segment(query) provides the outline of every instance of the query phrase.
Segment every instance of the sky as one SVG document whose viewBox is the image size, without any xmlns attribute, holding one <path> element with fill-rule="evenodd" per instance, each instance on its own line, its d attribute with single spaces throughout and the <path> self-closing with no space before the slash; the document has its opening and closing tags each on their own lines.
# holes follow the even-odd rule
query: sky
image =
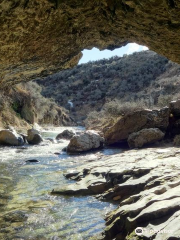
<svg viewBox="0 0 180 240">
<path fill-rule="evenodd" d="M 131 43 L 129 44 L 128 44 L 124 47 L 119 48 L 112 51 L 108 50 L 106 50 L 100 51 L 99 49 L 95 48 L 94 48 L 91 50 L 86 50 L 86 49 L 82 51 L 83 55 L 83 56 L 79 62 L 79 64 L 84 63 L 86 63 L 90 61 L 94 61 L 99 60 L 105 58 L 109 58 L 116 55 L 121 57 L 122 56 L 125 54 L 132 54 L 133 52 L 137 52 L 147 50 L 149 49 L 145 46 L 142 46 L 135 43 Z"/>
</svg>

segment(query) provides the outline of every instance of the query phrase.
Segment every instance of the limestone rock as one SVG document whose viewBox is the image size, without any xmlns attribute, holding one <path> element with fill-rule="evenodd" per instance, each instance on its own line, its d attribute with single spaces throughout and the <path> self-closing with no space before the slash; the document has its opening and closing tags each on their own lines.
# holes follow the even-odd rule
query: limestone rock
<svg viewBox="0 0 180 240">
<path fill-rule="evenodd" d="M 29 129 L 27 132 L 27 140 L 29 144 L 38 144 L 42 142 L 43 140 L 41 136 L 39 131 L 35 129 Z"/>
<path fill-rule="evenodd" d="M 91 1 L 73 0 L 69 1 L 49 0 L 13 0 L 9 1 L 1 1 L 0 6 L 0 27 L 1 31 L 0 38 L 0 70 L 1 88 L 10 86 L 21 81 L 26 81 L 43 77 L 65 68 L 71 67 L 78 63 L 82 49 L 89 49 L 95 46 L 101 49 L 107 49 L 111 50 L 125 45 L 130 42 L 135 42 L 149 47 L 150 49 L 168 57 L 173 61 L 180 63 L 179 45 L 180 39 L 180 5 L 179 1 L 172 0 L 146 1 L 142 0 L 122 1 L 103 0 L 101 1 Z"/>
<path fill-rule="evenodd" d="M 130 113 L 121 118 L 111 127 L 104 132 L 105 140 L 107 144 L 111 144 L 121 142 L 127 141 L 128 138 L 130 134 L 134 133 L 146 128 L 158 128 L 165 131 L 168 126 L 169 122 L 169 108 L 166 107 L 159 110 L 141 110 Z"/>
<path fill-rule="evenodd" d="M 67 130 L 65 130 L 61 133 L 56 136 L 57 141 L 58 140 L 61 139 L 65 139 L 69 140 L 76 134 L 71 130 L 65 129 Z"/>
<path fill-rule="evenodd" d="M 154 143 L 157 141 L 162 140 L 165 134 L 160 130 L 156 128 L 150 128 L 148 129 L 143 129 L 135 133 L 130 134 L 128 138 L 128 144 L 130 148 L 139 148 L 147 144 Z"/>
<path fill-rule="evenodd" d="M 180 219 L 180 177 L 179 173 L 180 167 L 180 153 L 179 149 L 171 146 L 163 146 L 157 148 L 150 148 L 127 151 L 112 156 L 108 156 L 101 160 L 87 164 L 78 168 L 74 172 L 74 177 L 76 177 L 77 182 L 64 187 L 63 189 L 54 189 L 53 194 L 69 194 L 74 195 L 79 194 L 97 194 L 98 199 L 109 200 L 118 199 L 119 207 L 106 215 L 106 227 L 100 239 L 108 240 L 117 239 L 136 239 L 135 229 L 141 226 L 144 230 L 140 238 L 145 239 L 153 239 L 157 240 L 172 239 L 179 239 L 180 229 L 179 223 Z M 72 178 L 73 172 L 66 176 Z"/>
<path fill-rule="evenodd" d="M 12 129 L 13 130 L 4 129 L 6 130 L 1 130 L 0 133 L 0 144 L 3 145 L 18 146 L 20 146 L 24 144 L 24 141 L 22 136 L 18 134 L 17 133 L 16 131 Z"/>
<path fill-rule="evenodd" d="M 93 175 L 89 174 L 88 176 L 80 181 L 73 185 L 66 186 L 65 185 L 63 189 L 59 189 L 57 188 L 52 191 L 53 194 L 66 195 L 86 195 L 97 194 L 102 193 L 112 187 L 112 184 L 109 182 L 108 184 L 105 178 L 101 177 L 98 178 L 98 182 L 97 180 Z M 78 173 L 76 172 L 74 172 L 74 176 L 77 178 Z M 69 177 L 72 179 L 73 174 L 69 175 L 66 176 Z"/>
<path fill-rule="evenodd" d="M 72 138 L 71 139 L 69 144 L 67 147 L 67 152 L 70 153 L 81 152 L 88 151 L 94 149 L 96 149 L 103 146 L 104 140 L 97 132 L 92 130 L 90 130 L 86 131 L 81 133 L 82 134 L 76 135 Z"/>
</svg>

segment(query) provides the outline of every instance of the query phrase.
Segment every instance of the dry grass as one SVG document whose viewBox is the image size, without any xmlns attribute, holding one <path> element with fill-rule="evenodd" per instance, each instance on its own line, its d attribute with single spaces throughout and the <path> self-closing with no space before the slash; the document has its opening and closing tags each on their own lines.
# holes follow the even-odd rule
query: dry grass
<svg viewBox="0 0 180 240">
<path fill-rule="evenodd" d="M 122 102 L 119 100 L 115 99 L 115 100 L 109 102 L 104 105 L 101 111 L 94 111 L 88 114 L 87 119 L 84 121 L 85 123 L 86 128 L 91 129 L 102 130 L 107 128 L 113 125 L 117 120 L 118 119 L 130 112 L 132 112 L 143 109 L 148 108 L 146 104 L 142 101 L 132 102 Z"/>
</svg>

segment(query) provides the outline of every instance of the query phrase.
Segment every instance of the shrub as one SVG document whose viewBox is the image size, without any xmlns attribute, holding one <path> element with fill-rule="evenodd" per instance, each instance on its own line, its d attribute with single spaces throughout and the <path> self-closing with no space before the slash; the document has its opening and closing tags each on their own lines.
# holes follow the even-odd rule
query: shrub
<svg viewBox="0 0 180 240">
<path fill-rule="evenodd" d="M 120 100 L 116 99 L 107 103 L 103 106 L 103 111 L 104 109 L 105 114 L 108 114 L 112 116 L 118 116 L 128 114 L 126 113 L 130 112 L 143 109 L 143 108 L 147 108 L 147 106 L 143 100 L 134 101 L 126 102 L 121 102 Z"/>
<path fill-rule="evenodd" d="M 107 126 L 111 125 L 120 117 L 130 112 L 131 112 L 143 109 L 147 107 L 143 101 L 141 100 L 136 101 L 132 102 L 121 102 L 120 100 L 116 99 L 114 100 L 109 102 L 104 105 L 101 111 L 96 111 L 90 112 L 87 116 L 86 120 L 84 122 L 86 127 L 95 129 L 102 130 L 102 128 L 106 128 Z"/>
<path fill-rule="evenodd" d="M 170 101 L 172 101 L 173 97 L 172 95 L 160 95 L 158 98 L 157 106 L 160 107 L 170 106 L 169 105 Z"/>
</svg>

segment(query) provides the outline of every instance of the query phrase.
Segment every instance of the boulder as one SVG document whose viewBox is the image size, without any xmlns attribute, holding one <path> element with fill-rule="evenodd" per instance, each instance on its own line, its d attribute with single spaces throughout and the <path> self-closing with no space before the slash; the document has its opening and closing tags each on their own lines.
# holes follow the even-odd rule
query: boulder
<svg viewBox="0 0 180 240">
<path fill-rule="evenodd" d="M 65 129 L 67 130 L 65 130 L 61 133 L 56 136 L 56 140 L 63 139 L 69 140 L 76 134 L 71 130 Z"/>
<path fill-rule="evenodd" d="M 6 130 L 1 130 L 0 133 L 0 144 L 3 145 L 16 146 L 20 146 L 24 144 L 24 141 L 22 136 L 18 134 L 17 133 L 16 131 L 12 129 L 13 130 L 4 129 Z"/>
<path fill-rule="evenodd" d="M 69 145 L 67 147 L 67 151 L 68 153 L 72 153 L 88 151 L 94 149 L 96 149 L 102 147 L 104 142 L 104 138 L 100 136 L 97 132 L 92 130 L 87 130 L 89 131 L 82 132 L 81 134 L 73 136 L 70 141 Z"/>
<path fill-rule="evenodd" d="M 35 145 L 41 143 L 43 141 L 42 136 L 41 136 L 39 131 L 35 129 L 31 128 L 33 129 L 29 129 L 27 133 L 28 137 L 27 135 L 27 140 L 29 144 L 31 144 Z"/>
<path fill-rule="evenodd" d="M 67 150 L 67 147 L 65 147 L 61 150 L 64 152 L 68 151 Z"/>
<path fill-rule="evenodd" d="M 108 145 L 116 143 L 126 142 L 130 134 L 134 133 L 146 128 L 158 128 L 161 130 L 166 130 L 168 126 L 169 122 L 169 109 L 170 108 L 166 107 L 159 110 L 139 110 L 128 114 L 122 117 L 111 127 L 105 130 L 104 131 L 105 140 Z"/>
<path fill-rule="evenodd" d="M 180 99 L 176 100 L 178 101 L 171 101 L 169 105 L 170 113 L 174 115 L 172 116 L 180 116 Z"/>
<path fill-rule="evenodd" d="M 150 128 L 148 129 L 143 129 L 135 133 L 130 134 L 128 138 L 128 144 L 130 148 L 139 148 L 147 144 L 154 143 L 157 141 L 162 140 L 165 134 L 160 130 L 156 128 Z"/>
</svg>

